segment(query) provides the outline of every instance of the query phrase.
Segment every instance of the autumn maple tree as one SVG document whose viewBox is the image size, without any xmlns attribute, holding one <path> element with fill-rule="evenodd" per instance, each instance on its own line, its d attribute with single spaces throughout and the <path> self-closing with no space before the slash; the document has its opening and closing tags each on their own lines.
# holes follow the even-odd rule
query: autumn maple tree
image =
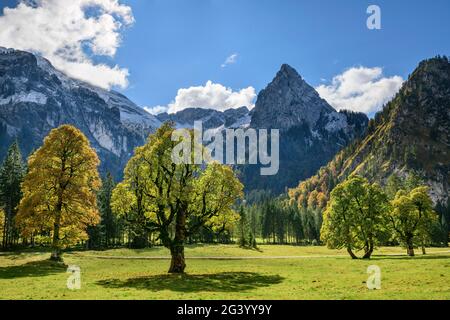
<svg viewBox="0 0 450 320">
<path fill-rule="evenodd" d="M 33 234 L 47 234 L 51 236 L 51 245 L 52 249 L 51 260 L 62 261 L 62 249 L 66 246 L 87 238 L 86 230 L 87 226 L 98 224 L 100 219 L 97 208 L 96 193 L 100 187 L 101 183 L 97 169 L 99 162 L 96 152 L 91 148 L 88 140 L 81 131 L 71 125 L 64 125 L 51 131 L 44 141 L 43 146 L 30 156 L 28 162 L 28 171 L 22 185 L 23 197 L 20 203 L 16 223 L 24 236 L 29 236 Z"/>
<path fill-rule="evenodd" d="M 430 232 L 432 224 L 438 220 L 438 216 L 433 209 L 433 202 L 429 195 L 429 188 L 426 186 L 421 186 L 414 189 L 410 192 L 404 190 L 400 190 L 392 201 L 393 210 L 389 216 L 393 230 L 397 240 L 407 249 L 407 253 L 410 257 L 415 255 L 414 246 L 423 245 L 424 239 L 430 238 Z"/>
<path fill-rule="evenodd" d="M 154 134 L 150 136 L 146 145 L 136 149 L 135 154 L 128 163 L 124 173 L 124 180 L 115 188 L 112 198 L 112 209 L 119 215 L 149 232 L 157 234 L 163 245 L 170 250 L 172 258 L 169 273 L 183 273 L 186 266 L 184 252 L 184 246 L 187 238 L 194 235 L 203 227 L 211 228 L 216 231 L 226 230 L 237 220 L 238 215 L 233 209 L 236 200 L 243 196 L 243 186 L 237 178 L 230 167 L 216 162 L 200 165 L 185 163 L 176 163 L 172 161 L 172 153 L 180 141 L 172 141 L 173 124 L 166 123 Z M 187 160 L 194 155 L 186 154 Z M 196 149 L 192 144 L 192 150 Z"/>
<path fill-rule="evenodd" d="M 386 196 L 378 184 L 370 184 L 366 179 L 359 176 L 353 176 L 337 186 L 331 194 L 330 201 L 324 213 L 324 221 L 322 226 L 321 235 L 322 240 L 327 244 L 329 248 L 335 249 L 346 248 L 349 254 L 354 259 L 358 259 L 353 250 L 364 250 L 363 259 L 370 259 L 375 247 L 379 241 L 388 237 L 388 230 L 384 227 L 387 223 L 387 213 L 389 208 L 389 204 Z"/>
</svg>

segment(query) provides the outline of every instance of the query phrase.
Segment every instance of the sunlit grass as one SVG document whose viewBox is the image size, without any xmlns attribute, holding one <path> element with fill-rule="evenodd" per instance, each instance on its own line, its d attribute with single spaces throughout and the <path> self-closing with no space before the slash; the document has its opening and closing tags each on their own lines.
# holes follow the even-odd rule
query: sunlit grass
<svg viewBox="0 0 450 320">
<path fill-rule="evenodd" d="M 274 256 L 272 257 L 282 256 L 286 257 L 293 256 L 329 256 L 342 255 L 347 256 L 346 250 L 331 250 L 321 246 L 300 246 L 278 245 L 259 245 L 257 249 L 243 249 L 234 245 L 200 245 L 186 246 L 185 253 L 186 257 L 257 257 Z M 141 257 L 167 257 L 170 255 L 168 250 L 163 247 L 156 247 L 147 249 L 116 249 L 104 251 L 90 251 L 79 253 L 82 255 L 110 256 Z M 405 254 L 405 249 L 398 247 L 384 247 L 376 249 L 374 255 L 396 254 L 400 255 Z M 430 248 L 426 251 L 430 253 L 437 252 L 450 252 L 450 248 Z M 416 252 L 420 254 L 420 250 Z"/>
<path fill-rule="evenodd" d="M 245 250 L 233 245 L 199 245 L 186 247 L 187 265 L 187 275 L 179 276 L 167 275 L 169 260 L 123 259 L 123 257 L 159 257 L 168 255 L 168 251 L 163 248 L 140 250 L 121 249 L 98 252 L 93 251 L 66 253 L 65 263 L 81 266 L 82 288 L 78 291 L 70 291 L 66 287 L 67 274 L 65 268 L 44 261 L 49 253 L 33 253 L 13 254 L 0 256 L 0 290 L 2 299 L 450 299 L 450 254 L 446 248 L 428 249 L 429 255 L 412 258 L 406 257 L 402 248 L 381 248 L 370 261 L 353 261 L 346 256 L 345 252 L 329 250 L 323 247 L 260 246 L 259 250 Z M 368 290 L 365 283 L 367 279 L 367 267 L 374 264 L 382 269 L 382 289 L 375 291 Z M 199 260 L 194 257 L 243 257 L 243 260 Z M 97 256 L 118 257 L 122 259 L 104 259 Z M 261 259 L 246 259 L 257 257 Z"/>
</svg>

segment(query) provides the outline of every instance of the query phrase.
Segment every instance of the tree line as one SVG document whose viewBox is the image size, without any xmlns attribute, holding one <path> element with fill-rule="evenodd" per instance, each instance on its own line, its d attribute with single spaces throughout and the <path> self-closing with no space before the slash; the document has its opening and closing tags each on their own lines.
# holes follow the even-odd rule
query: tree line
<svg viewBox="0 0 450 320">
<path fill-rule="evenodd" d="M 189 137 L 181 136 L 177 142 L 173 138 L 175 129 L 173 123 L 166 123 L 159 128 L 155 134 L 150 135 L 146 144 L 137 149 L 125 168 L 123 181 L 116 185 L 109 174 L 104 180 L 103 185 L 97 169 L 100 163 L 97 155 L 84 134 L 74 126 L 64 125 L 51 131 L 40 148 L 29 156 L 25 171 L 17 143 L 13 145 L 0 171 L 3 211 L 2 236 L 5 248 L 15 244 L 20 235 L 23 244 L 48 244 L 51 248 L 51 261 L 63 262 L 63 249 L 85 242 L 90 246 L 102 241 L 105 246 L 116 245 L 117 237 L 126 230 L 130 239 L 144 245 L 151 239 L 158 241 L 170 250 L 172 257 L 169 273 L 183 273 L 185 268 L 184 245 L 204 228 L 218 234 L 230 230 L 236 222 L 238 215 L 234 209 L 235 202 L 243 197 L 243 187 L 231 167 L 214 162 L 197 165 L 172 161 L 172 156 L 178 143 L 192 143 L 189 154 L 181 155 L 190 159 L 194 157 L 194 150 L 202 150 L 192 138 L 194 132 L 190 130 Z"/>
<path fill-rule="evenodd" d="M 326 244 L 331 248 L 346 248 L 352 257 L 356 258 L 355 252 L 362 251 L 364 259 L 370 257 L 377 245 L 404 245 L 413 256 L 415 247 L 423 247 L 441 238 L 444 245 L 449 235 L 440 228 L 427 191 L 418 177 L 412 174 L 405 181 L 393 174 L 388 180 L 385 190 L 361 177 L 355 176 L 338 185 L 331 194 L 324 211 L 320 194 L 311 198 L 311 205 L 304 207 L 285 196 L 276 197 L 263 191 L 251 192 L 243 202 L 242 185 L 231 168 L 217 163 L 194 165 L 173 163 L 171 156 L 178 142 L 171 139 L 174 129 L 173 123 L 165 123 L 155 134 L 151 135 L 145 145 L 137 149 L 125 168 L 123 181 L 117 184 L 109 173 L 102 180 L 98 172 L 99 158 L 83 133 L 73 126 L 65 125 L 51 131 L 40 148 L 30 155 L 25 165 L 17 142 L 12 144 L 0 169 L 0 232 L 3 249 L 9 249 L 17 245 L 40 245 L 52 247 L 51 259 L 59 261 L 65 248 L 76 246 L 89 249 L 103 249 L 122 246 L 137 248 L 162 245 L 169 249 L 173 257 L 170 270 L 176 273 L 184 271 L 184 245 L 191 243 L 237 243 L 243 247 L 257 247 L 258 243 L 308 245 Z M 196 150 L 199 146 L 192 145 L 190 150 Z"/>
<path fill-rule="evenodd" d="M 309 209 L 301 208 L 284 196 L 275 197 L 270 193 L 262 191 L 254 191 L 247 195 L 246 200 L 240 211 L 240 218 L 238 228 L 238 242 L 243 246 L 248 246 L 256 241 L 261 243 L 270 244 L 316 245 L 320 244 L 320 231 L 322 223 L 322 212 L 318 209 Z"/>
</svg>

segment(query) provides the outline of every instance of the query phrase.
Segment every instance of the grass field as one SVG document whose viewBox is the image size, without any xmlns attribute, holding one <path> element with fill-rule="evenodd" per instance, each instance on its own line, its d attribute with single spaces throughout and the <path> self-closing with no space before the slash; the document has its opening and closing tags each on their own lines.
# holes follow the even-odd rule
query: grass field
<svg viewBox="0 0 450 320">
<path fill-rule="evenodd" d="M 0 253 L 0 299 L 450 299 L 450 249 L 429 249 L 426 256 L 419 255 L 414 258 L 406 257 L 402 248 L 380 248 L 371 261 L 353 261 L 343 251 L 333 251 L 322 247 L 260 246 L 260 250 L 245 250 L 232 245 L 199 245 L 186 247 L 187 264 L 186 275 L 167 275 L 169 260 L 164 259 L 169 253 L 164 247 L 141 250 L 119 249 L 99 252 L 91 251 L 65 253 L 65 263 L 81 267 L 82 290 L 72 291 L 66 288 L 68 274 L 65 267 L 55 265 L 47 261 L 49 253 Z M 382 290 L 368 290 L 365 283 L 368 277 L 366 270 L 369 265 L 378 265 L 382 272 Z"/>
</svg>

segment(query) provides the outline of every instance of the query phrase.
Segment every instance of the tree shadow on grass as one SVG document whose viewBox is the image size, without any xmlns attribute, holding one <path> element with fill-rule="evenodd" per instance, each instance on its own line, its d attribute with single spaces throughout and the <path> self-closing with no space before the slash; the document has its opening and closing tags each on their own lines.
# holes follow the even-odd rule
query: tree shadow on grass
<svg viewBox="0 0 450 320">
<path fill-rule="evenodd" d="M 41 261 L 35 261 L 20 265 L 9 266 L 5 267 L 0 267 L 0 279 L 11 279 L 25 277 L 38 277 L 50 275 L 60 273 L 66 272 L 67 266 L 61 263 L 56 263 L 49 260 L 43 260 Z"/>
<path fill-rule="evenodd" d="M 154 291 L 158 291 L 167 290 L 179 292 L 196 292 L 200 291 L 215 292 L 229 292 L 244 291 L 254 289 L 261 287 L 266 287 L 280 283 L 285 279 L 278 275 L 263 275 L 258 273 L 244 272 L 227 272 L 223 273 L 211 274 L 191 275 L 187 274 L 179 275 L 158 275 L 133 278 L 125 280 L 115 279 L 103 280 L 96 283 L 100 285 L 109 288 L 130 288 Z"/>
<path fill-rule="evenodd" d="M 6 258 L 9 260 L 14 261 L 23 259 L 36 256 L 39 256 L 43 254 L 43 252 L 33 252 L 29 251 L 31 252 L 16 252 L 0 253 L 0 258 Z"/>
</svg>

